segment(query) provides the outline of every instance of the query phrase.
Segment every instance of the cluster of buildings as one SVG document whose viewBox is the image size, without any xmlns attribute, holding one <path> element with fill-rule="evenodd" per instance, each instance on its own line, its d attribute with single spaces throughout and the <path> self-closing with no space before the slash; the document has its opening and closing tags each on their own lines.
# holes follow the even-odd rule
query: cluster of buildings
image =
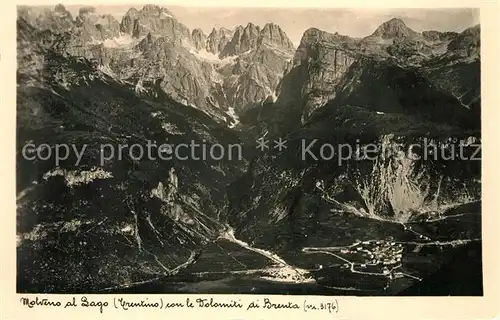
<svg viewBox="0 0 500 320">
<path fill-rule="evenodd" d="M 365 261 L 358 264 L 362 267 L 380 265 L 389 266 L 399 264 L 401 261 L 404 249 L 402 245 L 394 242 L 381 240 L 373 240 L 369 241 L 358 242 L 350 246 L 340 250 L 340 254 L 348 255 L 356 258 L 355 261 Z"/>
</svg>

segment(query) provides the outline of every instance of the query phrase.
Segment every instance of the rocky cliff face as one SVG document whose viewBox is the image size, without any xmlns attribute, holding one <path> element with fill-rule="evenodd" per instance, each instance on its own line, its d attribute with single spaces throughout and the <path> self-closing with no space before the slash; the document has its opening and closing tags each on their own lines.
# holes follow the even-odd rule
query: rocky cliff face
<svg viewBox="0 0 500 320">
<path fill-rule="evenodd" d="M 216 81 L 214 73 L 214 66 L 210 63 L 198 60 L 187 48 L 178 45 L 169 38 L 165 37 L 154 38 L 153 36 L 148 36 L 139 43 L 134 49 L 138 53 L 136 58 L 132 59 L 133 66 L 129 67 L 116 65 L 114 68 L 120 70 L 119 76 L 135 84 L 137 91 L 152 92 L 157 94 L 156 89 L 164 92 L 175 99 L 189 106 L 194 106 L 199 109 L 211 114 L 216 118 L 216 112 L 223 112 L 214 106 L 208 105 L 206 99 L 209 95 L 212 84 Z"/>
<path fill-rule="evenodd" d="M 423 31 L 422 34 L 425 40 L 432 41 L 442 41 L 451 40 L 455 39 L 458 34 L 457 32 L 441 32 L 433 30 L 429 30 L 431 31 Z"/>
<path fill-rule="evenodd" d="M 196 49 L 199 50 L 206 49 L 207 36 L 204 33 L 201 29 L 194 29 L 192 32 L 192 37 L 193 43 Z"/>
<path fill-rule="evenodd" d="M 356 59 L 356 54 L 352 51 L 346 48 L 349 44 L 350 39 L 337 34 L 333 35 L 314 29 L 309 29 L 304 35 L 294 57 L 294 67 L 305 71 L 299 72 L 307 76 L 303 80 L 301 95 L 305 101 L 304 109 L 302 115 L 302 121 L 306 121 L 315 110 L 323 105 L 334 97 L 334 90 L 342 77 L 351 65 Z M 282 93 L 286 98 L 287 90 L 295 90 L 287 86 L 282 89 Z"/>
<path fill-rule="evenodd" d="M 277 25 L 272 23 L 268 23 L 262 28 L 251 23 L 248 23 L 245 27 L 241 26 L 238 26 L 233 30 L 231 40 L 224 45 L 222 50 L 220 50 L 220 57 L 223 58 L 225 57 L 239 55 L 243 53 L 247 53 L 252 50 L 264 47 L 271 48 L 288 52 L 293 52 L 295 49 L 293 44 L 289 39 L 284 31 Z"/>
<path fill-rule="evenodd" d="M 223 82 L 222 87 L 229 105 L 239 112 L 244 112 L 250 108 L 258 106 L 267 99 L 276 100 L 279 82 L 289 69 L 293 54 L 293 46 L 285 33 L 276 25 L 266 24 L 262 30 L 253 24 L 249 24 L 244 28 L 240 26 L 236 28 L 232 39 L 220 53 L 221 58 L 227 55 L 234 57 L 232 62 L 219 68 L 219 72 L 223 75 Z"/>
<path fill-rule="evenodd" d="M 335 225 L 347 223 L 346 229 L 358 234 L 354 238 L 365 240 L 370 231 L 356 232 L 354 224 L 357 217 L 402 223 L 424 219 L 438 212 L 443 215 L 452 214 L 454 208 L 480 201 L 480 162 L 466 159 L 446 162 L 440 155 L 435 157 L 428 153 L 424 159 L 421 148 L 410 149 L 412 144 L 422 146 L 426 141 L 449 154 L 460 144 L 466 145 L 469 141 L 478 141 L 478 132 L 469 137 L 458 129 L 443 129 L 430 122 L 415 122 L 417 118 L 390 114 L 380 114 L 353 106 L 331 108 L 329 113 L 312 120 L 301 129 L 288 134 L 287 150 L 283 152 L 270 151 L 252 161 L 250 170 L 232 186 L 229 192 L 231 204 L 228 216 L 231 226 L 240 225 L 237 231 L 247 241 L 254 241 L 263 247 L 284 252 L 305 246 L 314 247 L 328 247 L 332 242 L 330 234 L 344 231 L 336 229 Z M 340 144 L 351 144 L 354 155 L 341 161 L 340 150 L 335 149 L 335 157 L 326 159 L 323 146 L 328 144 L 336 147 Z M 364 147 L 378 150 L 363 161 Z M 304 155 L 302 141 L 313 146 Z M 466 148 L 468 156 L 477 150 L 477 145 Z M 458 231 L 467 234 L 465 225 Z M 252 190 L 243 194 L 236 190 Z M 387 225 L 379 231 L 388 232 Z M 447 139 L 451 136 L 455 142 Z"/>
<path fill-rule="evenodd" d="M 258 106 L 269 97 L 274 101 L 277 96 L 277 88 L 282 78 L 289 66 L 291 58 L 291 52 L 286 52 L 276 51 L 264 46 L 238 57 L 228 73 L 229 75 L 223 85 L 227 94 L 229 103 L 238 111 L 245 111 L 252 107 Z"/>
<path fill-rule="evenodd" d="M 479 68 L 475 64 L 478 58 L 478 28 L 470 28 L 461 33 L 427 31 L 421 34 L 410 29 L 400 19 L 391 19 L 380 26 L 369 36 L 362 39 L 355 39 L 337 34 L 332 34 L 313 28 L 306 31 L 294 56 L 292 68 L 284 77 L 279 87 L 280 94 L 274 107 L 274 114 L 269 121 L 272 131 L 282 127 L 284 131 L 301 123 L 307 122 L 313 113 L 330 101 L 338 98 L 339 104 L 347 103 L 346 101 L 340 102 L 339 94 L 349 92 L 349 96 L 367 97 L 368 89 L 362 93 L 356 90 L 361 83 L 371 87 L 384 82 L 382 75 L 387 71 L 377 71 L 371 80 L 353 77 L 354 74 L 369 73 L 370 66 L 382 63 L 388 68 L 399 65 L 402 73 L 414 73 L 413 78 L 425 77 L 436 90 L 444 90 L 450 97 L 448 105 L 456 105 L 454 97 L 464 96 L 467 102 L 462 104 L 468 105 L 477 99 L 478 84 L 474 79 L 478 79 Z M 464 61 L 464 65 L 445 68 L 441 67 L 451 60 L 455 62 Z M 379 108 L 383 108 L 384 100 L 390 98 L 381 94 Z M 468 91 L 456 87 L 467 87 L 471 82 L 475 82 Z M 360 67 L 359 61 L 373 61 Z M 357 105 L 366 103 L 350 101 Z M 466 74 L 470 75 L 468 79 L 464 78 Z M 373 97 L 368 99 L 373 103 Z M 462 113 L 461 107 L 457 113 Z M 478 119 L 476 111 L 474 118 Z"/>
<path fill-rule="evenodd" d="M 231 39 L 232 35 L 232 31 L 225 28 L 218 28 L 220 29 L 213 28 L 207 39 L 207 51 L 212 53 L 218 56 L 219 54 L 224 48 Z"/>
<path fill-rule="evenodd" d="M 480 26 L 475 26 L 465 30 L 457 35 L 449 42 L 446 52 L 441 55 L 436 56 L 424 63 L 421 70 L 426 77 L 437 86 L 450 93 L 466 108 L 471 109 L 474 113 L 476 118 L 480 118 L 480 105 L 481 101 L 480 96 Z"/>
</svg>

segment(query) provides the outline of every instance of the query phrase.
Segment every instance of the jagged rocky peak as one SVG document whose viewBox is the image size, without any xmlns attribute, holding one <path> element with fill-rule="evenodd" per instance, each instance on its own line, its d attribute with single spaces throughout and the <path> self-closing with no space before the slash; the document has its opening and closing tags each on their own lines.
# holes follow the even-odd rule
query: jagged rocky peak
<svg viewBox="0 0 500 320">
<path fill-rule="evenodd" d="M 29 45 L 29 43 L 33 38 L 36 32 L 36 31 L 33 26 L 29 24 L 27 20 L 24 17 L 20 16 L 19 17 L 16 22 L 17 26 L 17 35 L 18 47 L 19 49 L 19 45 L 24 44 Z"/>
<path fill-rule="evenodd" d="M 118 21 L 110 14 L 106 15 L 102 15 L 98 14 L 95 8 L 90 6 L 80 8 L 79 13 L 76 19 L 76 24 L 80 29 L 81 36 L 87 41 L 94 40 L 104 40 L 114 38 L 120 36 L 120 25 Z"/>
<path fill-rule="evenodd" d="M 406 26 L 403 20 L 396 18 L 394 18 L 385 22 L 377 28 L 371 36 L 372 37 L 379 37 L 383 39 L 406 38 L 410 38 L 414 37 L 418 35 L 418 33 Z"/>
<path fill-rule="evenodd" d="M 155 37 L 150 33 L 149 33 L 138 43 L 137 47 L 138 49 L 144 52 L 148 52 L 152 46 L 155 40 Z"/>
<path fill-rule="evenodd" d="M 121 27 L 121 32 L 129 34 L 132 34 L 134 25 L 136 19 L 139 15 L 139 11 L 135 8 L 130 8 L 124 16 L 123 16 L 120 27 Z"/>
<path fill-rule="evenodd" d="M 139 38 L 145 36 L 150 32 L 156 34 L 166 36 L 174 40 L 178 43 L 189 40 L 191 36 L 189 29 L 177 20 L 168 9 L 155 5 L 145 5 L 141 10 L 131 9 L 128 11 L 122 19 L 121 26 L 122 32 L 130 34 L 134 37 Z"/>
<path fill-rule="evenodd" d="M 201 29 L 197 28 L 193 30 L 191 35 L 192 39 L 194 45 L 197 50 L 205 49 L 206 45 L 207 37 Z"/>
<path fill-rule="evenodd" d="M 236 27 L 230 42 L 226 45 L 221 53 L 221 57 L 237 55 L 259 48 L 262 46 L 281 49 L 291 52 L 295 49 L 293 44 L 284 31 L 277 25 L 273 23 L 267 23 L 262 29 L 258 26 L 250 22 L 245 27 L 241 26 Z"/>
<path fill-rule="evenodd" d="M 142 10 L 142 11 L 145 15 L 149 15 L 154 17 L 158 17 L 163 19 L 168 18 L 174 18 L 173 14 L 167 9 L 163 7 L 161 7 L 157 5 L 153 5 L 149 4 L 150 5 L 145 5 Z"/>
<path fill-rule="evenodd" d="M 219 54 L 230 40 L 233 32 L 231 30 L 224 28 L 213 28 L 211 32 L 207 38 L 206 50 L 214 54 Z"/>
<path fill-rule="evenodd" d="M 284 31 L 276 24 L 272 23 L 267 23 L 261 31 L 259 37 L 258 41 L 258 45 L 264 45 L 286 49 L 290 50 L 294 50 L 295 48 L 292 42 L 288 37 Z"/>
</svg>

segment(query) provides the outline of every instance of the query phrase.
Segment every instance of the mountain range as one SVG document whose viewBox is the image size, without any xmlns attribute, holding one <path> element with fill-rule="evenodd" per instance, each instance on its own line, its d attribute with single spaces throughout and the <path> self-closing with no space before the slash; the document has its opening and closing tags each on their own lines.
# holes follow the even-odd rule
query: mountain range
<svg viewBox="0 0 500 320">
<path fill-rule="evenodd" d="M 37 29 L 66 36 L 56 42 L 60 53 L 84 57 L 94 60 L 116 79 L 135 85 L 138 92 L 155 96 L 160 89 L 183 104 L 194 106 L 220 121 L 234 123 L 234 114 L 240 115 L 266 101 L 275 100 L 281 95 L 281 100 L 295 99 L 283 84 L 289 79 L 283 79 L 293 69 L 303 69 L 305 79 L 290 79 L 302 82 L 300 95 L 308 100 L 301 116 L 304 120 L 318 107 L 323 105 L 333 97 L 337 82 L 342 78 L 352 63 L 362 58 L 389 61 L 397 66 L 419 68 L 431 83 L 458 97 L 466 107 L 478 103 L 479 93 L 465 92 L 470 86 L 463 81 L 476 81 L 471 89 L 477 91 L 478 79 L 460 79 L 462 70 L 479 60 L 479 26 L 474 26 L 460 33 L 431 31 L 416 32 L 407 27 L 402 20 L 392 19 L 382 24 L 370 35 L 360 40 L 311 28 L 306 31 L 297 50 L 282 29 L 271 22 L 262 27 L 249 23 L 245 26 L 238 26 L 231 30 L 214 28 L 208 36 L 199 29 L 190 30 L 173 16 L 168 9 L 146 4 L 140 11 L 132 7 L 119 22 L 112 15 L 100 15 L 91 7 L 83 7 L 75 19 L 61 4 L 50 10 L 33 13 L 27 8 L 20 8 L 19 18 Z M 451 73 L 445 85 L 441 75 Z"/>
<path fill-rule="evenodd" d="M 119 22 L 112 15 L 101 15 L 92 7 L 82 7 L 75 18 L 62 4 L 48 10 L 19 6 L 17 24 L 17 154 L 18 290 L 25 292 L 91 292 L 132 288 L 141 284 L 180 277 L 185 281 L 204 271 L 267 270 L 273 260 L 292 268 L 299 279 L 305 279 L 299 268 L 309 269 L 310 277 L 325 290 L 340 280 L 312 270 L 319 263 L 305 257 L 304 248 L 344 245 L 359 240 L 400 237 L 406 241 L 416 240 L 398 228 L 407 224 L 441 242 L 480 237 L 481 161 L 415 160 L 380 154 L 375 161 L 348 160 L 345 164 L 298 159 L 303 139 L 333 144 L 375 144 L 383 149 L 428 141 L 447 150 L 481 140 L 480 25 L 473 26 L 461 32 L 414 31 L 399 19 L 390 19 L 364 38 L 356 38 L 311 28 L 305 31 L 297 49 L 280 27 L 272 22 L 259 27 L 250 22 L 232 29 L 214 28 L 207 36 L 202 30 L 185 27 L 167 8 L 153 5 L 129 9 Z M 193 140 L 225 145 L 243 144 L 245 158 L 229 160 L 184 161 L 136 160 L 131 154 L 99 164 L 100 144 L 143 144 L 147 141 L 168 141 L 175 144 Z M 49 161 L 24 159 L 21 150 L 26 143 L 88 145 L 85 155 L 76 167 L 72 156 L 57 165 Z M 424 277 L 452 258 L 454 247 L 445 247 L 430 266 L 420 262 L 427 252 L 408 254 L 404 269 Z M 438 223 L 430 227 L 421 220 L 437 213 L 452 216 L 466 211 L 477 213 L 469 220 Z M 273 149 L 260 153 L 254 148 L 259 137 L 288 140 L 287 148 L 281 153 Z M 397 292 L 415 283 L 403 281 L 390 290 L 383 283 L 378 292 Z M 338 261 L 317 258 L 335 274 L 338 270 Z M 240 257 L 244 263 L 235 263 L 234 256 Z M 278 259 L 268 252 L 279 254 L 284 260 Z"/>
</svg>

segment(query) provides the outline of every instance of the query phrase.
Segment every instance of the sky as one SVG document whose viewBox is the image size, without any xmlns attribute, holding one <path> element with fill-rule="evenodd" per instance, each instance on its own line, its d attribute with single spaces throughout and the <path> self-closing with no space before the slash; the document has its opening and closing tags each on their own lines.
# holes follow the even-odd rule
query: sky
<svg viewBox="0 0 500 320">
<path fill-rule="evenodd" d="M 223 27 L 231 29 L 238 25 L 245 25 L 249 22 L 262 26 L 266 23 L 273 22 L 279 25 L 287 34 L 294 44 L 298 45 L 304 31 L 311 27 L 333 33 L 337 32 L 341 34 L 353 37 L 362 37 L 370 35 L 379 25 L 392 18 L 401 18 L 407 26 L 418 32 L 427 30 L 450 31 L 460 32 L 467 28 L 479 23 L 479 10 L 463 8 L 455 9 L 386 9 L 372 8 L 368 9 L 314 8 L 233 8 L 225 7 L 221 8 L 213 7 L 185 7 L 174 5 L 164 6 L 173 13 L 179 21 L 191 29 L 200 28 L 207 34 L 215 27 Z M 94 5 L 98 13 L 114 15 L 119 21 L 129 8 L 134 7 L 140 10 L 144 5 Z M 81 6 L 67 5 L 66 8 L 75 16 Z"/>
</svg>

